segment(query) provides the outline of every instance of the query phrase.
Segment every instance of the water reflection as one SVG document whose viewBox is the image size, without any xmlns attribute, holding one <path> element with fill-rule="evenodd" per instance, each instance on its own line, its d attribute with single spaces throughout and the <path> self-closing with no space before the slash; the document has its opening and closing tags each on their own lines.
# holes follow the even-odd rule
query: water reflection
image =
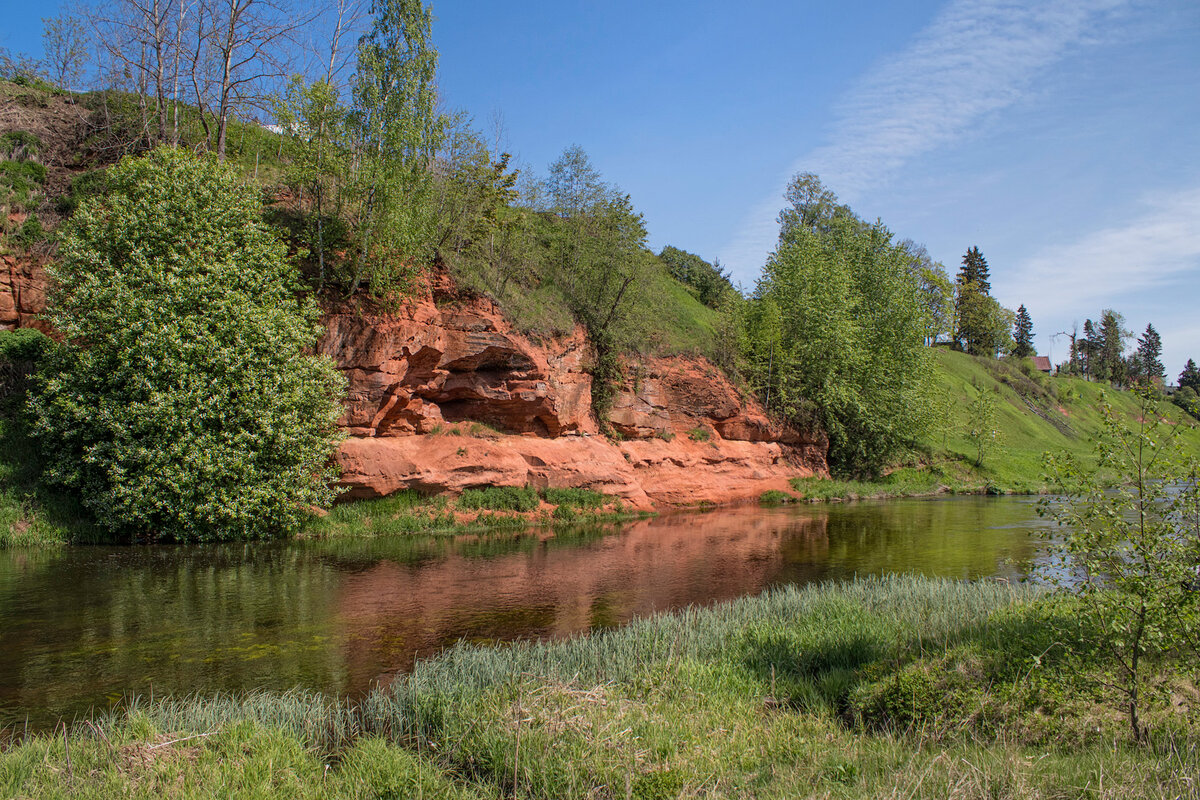
<svg viewBox="0 0 1200 800">
<path fill-rule="evenodd" d="M 1028 575 L 1041 543 L 1029 534 L 1042 525 L 1030 501 L 1017 498 L 960 498 L 779 509 L 738 509 L 698 515 L 673 515 L 614 527 L 456 538 L 415 537 L 192 548 L 80 548 L 57 553 L 0 551 L 0 724 L 43 725 L 119 699 L 124 692 L 170 693 L 300 686 L 340 693 L 359 693 L 459 639 L 488 643 L 522 637 L 561 637 L 589 629 L 622 625 L 636 616 L 758 592 L 770 586 L 897 571 L 966 578 Z"/>
</svg>

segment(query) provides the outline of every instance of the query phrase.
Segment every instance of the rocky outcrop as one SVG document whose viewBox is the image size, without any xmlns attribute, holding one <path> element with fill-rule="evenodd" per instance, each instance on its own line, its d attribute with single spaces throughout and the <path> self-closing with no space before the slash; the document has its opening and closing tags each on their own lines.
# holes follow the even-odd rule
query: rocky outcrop
<svg viewBox="0 0 1200 800">
<path fill-rule="evenodd" d="M 49 334 L 50 326 L 39 317 L 46 309 L 46 292 L 48 284 L 42 263 L 36 259 L 11 255 L 0 255 L 0 330 L 11 330 L 21 327 L 37 328 Z"/>
<path fill-rule="evenodd" d="M 349 436 L 338 452 L 346 498 L 380 497 L 407 488 L 438 494 L 489 485 L 588 488 L 620 497 L 637 508 L 730 503 L 753 499 L 769 489 L 787 490 L 789 477 L 826 473 L 827 439 L 819 432 L 798 431 L 771 421 L 754 400 L 743 396 L 712 363 L 699 357 L 639 358 L 626 364 L 626 379 L 615 396 L 609 419 L 621 442 L 602 437 L 592 413 L 591 376 L 587 373 L 588 345 L 582 332 L 540 343 L 516 332 L 490 300 L 460 295 L 443 276 L 411 303 L 391 313 L 329 308 L 319 351 L 332 358 L 348 379 L 348 394 L 343 422 Z M 0 329 L 48 326 L 37 317 L 45 310 L 47 280 L 42 265 L 34 259 L 0 255 Z"/>
<path fill-rule="evenodd" d="M 320 350 L 334 359 L 349 381 L 345 424 L 350 436 L 338 453 L 347 498 L 380 497 L 406 488 L 439 494 L 484 486 L 582 487 L 616 495 L 638 508 L 734 502 L 756 498 L 767 489 L 786 489 L 789 477 L 825 472 L 826 439 L 821 433 L 799 431 L 771 422 L 753 400 L 743 397 L 715 366 L 700 357 L 646 358 L 627 364 L 627 379 L 616 395 L 609 419 L 621 442 L 602 437 L 591 411 L 591 378 L 586 369 L 588 346 L 582 332 L 548 342 L 535 342 L 513 330 L 493 304 L 484 299 L 459 296 L 445 282 L 397 313 L 330 312 Z"/>
</svg>

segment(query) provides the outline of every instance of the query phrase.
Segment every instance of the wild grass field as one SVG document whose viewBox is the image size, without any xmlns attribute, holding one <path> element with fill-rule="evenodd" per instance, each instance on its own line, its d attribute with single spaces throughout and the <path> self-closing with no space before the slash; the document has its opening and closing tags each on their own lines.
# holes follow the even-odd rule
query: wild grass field
<svg viewBox="0 0 1200 800">
<path fill-rule="evenodd" d="M 1200 796 L 1197 693 L 1187 663 L 1156 663 L 1158 685 L 1171 693 L 1151 716 L 1151 743 L 1134 744 L 1120 712 L 1098 682 L 1104 668 L 1069 600 L 996 582 L 968 583 L 909 577 L 890 577 L 775 591 L 717 606 L 639 620 L 627 627 L 559 643 L 519 643 L 501 648 L 459 645 L 357 703 L 300 692 L 140 700 L 113 714 L 12 740 L 0 755 L 0 794 L 11 797 L 410 797 L 681 798 L 685 797 L 974 798 L 1144 798 Z"/>
</svg>

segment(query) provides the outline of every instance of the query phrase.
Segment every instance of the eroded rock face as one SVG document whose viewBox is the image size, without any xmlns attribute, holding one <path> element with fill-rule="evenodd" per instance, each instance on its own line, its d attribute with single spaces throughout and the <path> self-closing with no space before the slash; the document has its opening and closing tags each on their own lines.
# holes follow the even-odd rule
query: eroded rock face
<svg viewBox="0 0 1200 800">
<path fill-rule="evenodd" d="M 46 311 L 46 295 L 48 281 L 43 265 L 39 260 L 11 255 L 0 255 L 0 330 L 11 330 L 22 327 L 36 328 L 48 334 L 51 330 L 49 324 L 39 318 Z"/>
<path fill-rule="evenodd" d="M 626 381 L 617 393 L 610 414 L 611 426 L 628 441 L 612 442 L 601 435 L 591 410 L 591 377 L 586 371 L 589 349 L 583 332 L 545 343 L 534 342 L 513 330 L 490 300 L 460 297 L 444 277 L 419 298 L 394 314 L 371 314 L 329 309 L 319 351 L 333 358 L 349 381 L 343 424 L 350 435 L 338 452 L 346 498 L 380 497 L 407 488 L 438 494 L 486 485 L 589 488 L 620 497 L 637 508 L 750 501 L 769 489 L 787 490 L 788 477 L 826 473 L 827 440 L 822 433 L 799 431 L 772 423 L 754 400 L 743 396 L 714 365 L 698 357 L 649 358 L 626 364 Z M 51 332 L 38 317 L 45 311 L 47 279 L 42 265 L 34 259 L 0 256 L 0 329 L 35 327 Z"/>
<path fill-rule="evenodd" d="M 580 335 L 540 348 L 512 330 L 490 302 L 480 300 L 441 307 L 429 295 L 399 314 L 367 317 L 345 313 L 329 315 L 320 351 L 332 357 L 347 377 L 350 388 L 344 424 L 352 436 L 389 437 L 431 433 L 448 423 L 469 421 L 485 424 L 502 432 L 553 437 L 572 432 L 595 432 L 596 426 L 590 415 L 590 377 L 583 372 L 584 339 Z"/>
<path fill-rule="evenodd" d="M 591 379 L 585 370 L 588 348 L 583 332 L 547 343 L 536 343 L 514 331 L 490 301 L 457 297 L 449 290 L 439 298 L 433 293 L 392 315 L 330 314 L 320 350 L 334 359 L 350 381 L 345 424 L 350 435 L 338 455 L 347 498 L 379 497 L 407 488 L 435 494 L 485 486 L 583 487 L 620 497 L 638 508 L 746 501 L 769 489 L 787 489 L 788 477 L 826 473 L 827 440 L 820 433 L 804 433 L 772 423 L 752 399 L 743 397 L 715 366 L 701 358 L 646 359 L 627 365 L 628 378 L 617 394 L 608 420 L 627 441 L 615 443 L 601 436 L 591 412 Z"/>
</svg>

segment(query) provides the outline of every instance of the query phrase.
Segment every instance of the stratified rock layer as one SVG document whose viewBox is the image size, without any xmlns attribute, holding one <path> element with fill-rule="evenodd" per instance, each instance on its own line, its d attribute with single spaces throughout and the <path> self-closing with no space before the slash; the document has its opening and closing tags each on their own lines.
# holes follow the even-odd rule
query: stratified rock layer
<svg viewBox="0 0 1200 800">
<path fill-rule="evenodd" d="M 826 438 L 773 424 L 753 401 L 743 398 L 716 367 L 702 358 L 647 358 L 625 370 L 630 376 L 617 395 L 608 419 L 624 441 L 614 442 L 601 435 L 591 412 L 591 377 L 585 370 L 588 348 L 583 333 L 539 344 L 515 332 L 489 300 L 459 297 L 445 284 L 395 314 L 330 313 L 320 350 L 334 359 L 350 383 L 344 424 L 351 435 L 338 454 L 347 498 L 381 497 L 406 488 L 435 494 L 485 486 L 583 487 L 618 496 L 637 507 L 730 503 L 753 499 L 769 489 L 787 490 L 789 477 L 825 473 Z"/>
<path fill-rule="evenodd" d="M 753 400 L 743 397 L 713 364 L 696 357 L 646 358 L 627 365 L 627 380 L 616 396 L 608 419 L 624 442 L 602 437 L 591 409 L 591 377 L 586 370 L 589 349 L 583 331 L 539 344 L 516 332 L 490 300 L 461 296 L 443 275 L 420 297 L 393 314 L 329 309 L 319 351 L 331 357 L 347 377 L 349 389 L 343 423 L 349 435 L 337 454 L 347 499 L 385 496 L 405 488 L 440 494 L 485 486 L 583 487 L 618 496 L 639 508 L 730 503 L 754 499 L 769 489 L 787 490 L 789 477 L 826 473 L 827 439 L 819 432 L 799 431 L 771 422 Z M 49 327 L 37 317 L 45 311 L 47 280 L 38 260 L 0 255 L 0 328 Z"/>
<path fill-rule="evenodd" d="M 45 311 L 47 280 L 42 264 L 37 259 L 21 258 L 11 255 L 0 255 L 0 330 L 11 330 L 23 327 L 32 327 L 49 333 L 49 325 L 38 317 Z"/>
</svg>

